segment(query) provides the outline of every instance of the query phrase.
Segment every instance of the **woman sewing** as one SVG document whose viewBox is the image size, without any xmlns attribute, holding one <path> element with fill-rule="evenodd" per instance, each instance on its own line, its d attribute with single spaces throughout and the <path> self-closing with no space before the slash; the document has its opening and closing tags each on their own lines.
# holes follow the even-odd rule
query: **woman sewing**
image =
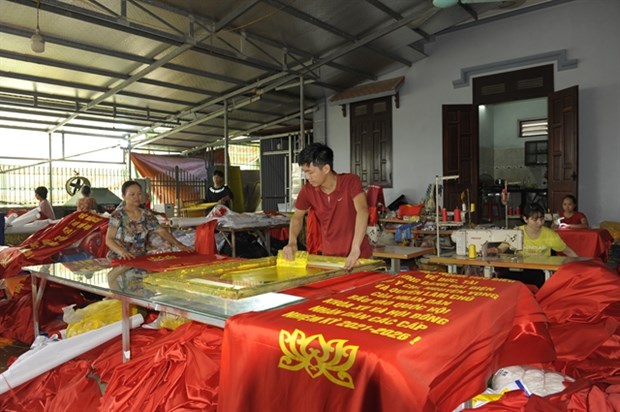
<svg viewBox="0 0 620 412">
<path fill-rule="evenodd" d="M 523 248 L 520 254 L 524 256 L 551 256 L 552 250 L 570 257 L 579 257 L 570 247 L 568 247 L 556 232 L 545 226 L 545 210 L 539 205 L 535 203 L 525 206 L 522 218 L 525 224 L 518 227 L 523 233 Z M 534 284 L 540 288 L 544 282 L 545 278 L 543 270 L 527 269 L 520 271 L 499 271 L 499 277 L 518 280 L 528 284 Z M 502 253 L 506 252 L 508 248 L 508 244 L 502 244 L 497 248 L 497 252 Z"/>
<path fill-rule="evenodd" d="M 108 230 L 106 234 L 106 244 L 109 249 L 108 257 L 114 259 L 129 259 L 146 254 L 150 235 L 155 234 L 160 236 L 172 246 L 183 251 L 191 251 L 191 249 L 174 238 L 171 233 L 159 224 L 154 214 L 140 206 L 143 201 L 142 188 L 138 182 L 130 180 L 122 185 L 123 204 L 116 209 L 110 216 Z"/>
</svg>

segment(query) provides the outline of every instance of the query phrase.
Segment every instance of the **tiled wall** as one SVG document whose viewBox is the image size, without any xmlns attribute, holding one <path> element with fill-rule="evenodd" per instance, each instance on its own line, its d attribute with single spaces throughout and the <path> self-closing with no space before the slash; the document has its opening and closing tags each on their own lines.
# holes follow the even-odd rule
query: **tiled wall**
<svg viewBox="0 0 620 412">
<path fill-rule="evenodd" d="M 510 183 L 520 184 L 523 187 L 531 187 L 542 188 L 546 187 L 546 179 L 544 175 L 546 171 L 546 166 L 524 166 L 524 148 L 514 148 L 496 149 L 484 147 L 480 149 L 480 174 L 487 174 L 493 177 L 493 179 L 504 179 Z"/>
</svg>

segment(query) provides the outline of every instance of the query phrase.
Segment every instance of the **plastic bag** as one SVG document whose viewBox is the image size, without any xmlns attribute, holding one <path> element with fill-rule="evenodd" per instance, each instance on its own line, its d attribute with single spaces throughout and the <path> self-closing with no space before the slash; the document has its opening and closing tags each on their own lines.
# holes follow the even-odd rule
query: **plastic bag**
<svg viewBox="0 0 620 412">
<path fill-rule="evenodd" d="M 63 317 L 68 324 L 65 336 L 70 337 L 79 335 L 88 331 L 94 330 L 122 319 L 122 306 L 120 301 L 115 299 L 106 299 L 89 305 L 84 308 L 73 311 L 72 307 L 63 308 L 64 313 Z M 137 308 L 131 305 L 130 316 L 137 314 Z"/>
</svg>

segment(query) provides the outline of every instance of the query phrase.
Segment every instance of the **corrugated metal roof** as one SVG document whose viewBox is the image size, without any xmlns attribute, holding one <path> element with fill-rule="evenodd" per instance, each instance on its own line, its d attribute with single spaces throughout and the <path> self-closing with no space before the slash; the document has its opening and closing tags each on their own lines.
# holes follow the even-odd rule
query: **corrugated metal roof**
<svg viewBox="0 0 620 412">
<path fill-rule="evenodd" d="M 41 0 L 39 27 L 46 44 L 43 54 L 31 51 L 30 39 L 37 24 L 37 2 L 30 0 L 0 0 L 0 122 L 3 127 L 129 139 L 133 148 L 182 152 L 198 150 L 223 138 L 226 126 L 230 137 L 265 133 L 266 129 L 290 129 L 300 125 L 301 117 L 310 122 L 316 101 L 359 85 L 374 81 L 389 72 L 408 67 L 425 57 L 424 46 L 440 31 L 482 18 L 509 2 L 505 1 L 456 6 L 450 9 L 436 9 L 430 0 L 316 0 L 310 1 L 260 0 L 210 1 L 158 0 Z M 304 116 L 300 115 L 300 79 L 304 81 Z M 520 8 L 549 0 L 527 0 Z M 224 105 L 228 107 L 228 123 L 223 121 Z"/>
</svg>

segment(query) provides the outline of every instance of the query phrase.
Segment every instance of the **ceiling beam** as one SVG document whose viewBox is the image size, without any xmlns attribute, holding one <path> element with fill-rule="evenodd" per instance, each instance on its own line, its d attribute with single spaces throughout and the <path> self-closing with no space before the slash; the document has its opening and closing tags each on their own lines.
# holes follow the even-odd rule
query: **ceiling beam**
<svg viewBox="0 0 620 412">
<path fill-rule="evenodd" d="M 317 18 L 290 6 L 290 3 L 284 3 L 279 0 L 264 0 L 262 1 L 297 18 L 322 29 L 338 36 L 350 42 L 356 42 L 358 37 L 345 32 Z M 410 68 L 413 63 L 407 59 L 392 53 L 390 53 L 378 47 L 373 46 L 368 43 L 364 45 L 364 47 L 383 57 L 400 63 Z"/>
</svg>

